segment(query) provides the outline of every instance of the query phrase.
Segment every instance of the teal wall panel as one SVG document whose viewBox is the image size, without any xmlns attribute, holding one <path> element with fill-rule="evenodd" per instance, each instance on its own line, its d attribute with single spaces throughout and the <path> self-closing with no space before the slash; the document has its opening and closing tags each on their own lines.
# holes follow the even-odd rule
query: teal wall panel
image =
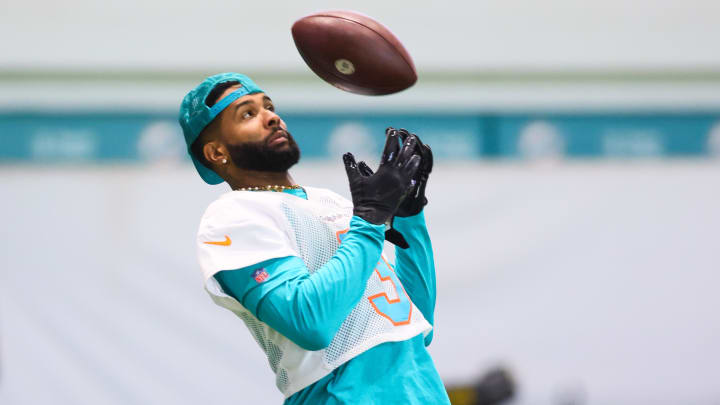
<svg viewBox="0 0 720 405">
<path fill-rule="evenodd" d="M 418 113 L 396 114 L 341 113 L 295 114 L 282 115 L 300 145 L 305 159 L 339 158 L 344 151 L 351 151 L 361 156 L 377 156 L 384 142 L 384 134 L 386 126 L 403 127 L 419 134 L 423 140 L 432 146 L 438 159 L 522 158 L 549 155 L 573 158 L 633 157 L 701 157 L 719 153 L 713 145 L 720 145 L 720 114 L 494 114 L 436 114 Z M 173 116 L 165 114 L 121 113 L 106 112 L 78 114 L 0 113 L 0 162 L 9 163 L 19 161 L 46 163 L 115 161 L 130 162 L 162 158 L 184 159 L 185 148 L 179 128 Z"/>
</svg>

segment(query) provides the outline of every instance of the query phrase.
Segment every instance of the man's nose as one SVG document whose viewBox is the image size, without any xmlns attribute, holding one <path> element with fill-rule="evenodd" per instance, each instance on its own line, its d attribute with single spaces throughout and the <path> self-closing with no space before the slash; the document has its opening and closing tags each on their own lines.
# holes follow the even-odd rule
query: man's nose
<svg viewBox="0 0 720 405">
<path fill-rule="evenodd" d="M 267 128 L 278 126 L 280 122 L 280 118 L 274 111 L 266 110 L 265 113 L 265 124 Z"/>
</svg>

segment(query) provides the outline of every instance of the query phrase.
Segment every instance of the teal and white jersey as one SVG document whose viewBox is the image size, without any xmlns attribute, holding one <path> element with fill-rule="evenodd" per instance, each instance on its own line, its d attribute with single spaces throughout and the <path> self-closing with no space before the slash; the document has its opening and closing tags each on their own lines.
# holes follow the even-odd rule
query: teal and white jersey
<svg viewBox="0 0 720 405">
<path fill-rule="evenodd" d="M 211 204 L 202 218 L 198 233 L 197 242 L 200 265 L 204 275 L 206 289 L 216 303 L 234 312 L 245 322 L 256 341 L 267 355 L 270 366 L 276 375 L 276 385 L 286 398 L 321 379 L 349 360 L 382 343 L 408 340 L 420 334 L 428 335 L 432 328 L 412 301 L 393 269 L 382 254 L 376 264 L 369 263 L 367 282 L 359 287 L 365 291 L 345 318 L 327 347 L 316 350 L 307 350 L 257 318 L 257 307 L 260 297 L 274 287 L 272 275 L 261 266 L 252 272 L 242 301 L 254 307 L 248 308 L 224 291 L 214 277 L 218 272 L 250 267 L 278 258 L 295 257 L 304 263 L 303 271 L 312 274 L 332 260 L 346 236 L 351 223 L 352 203 L 339 195 L 324 189 L 306 188 L 307 200 L 288 193 L 235 191 L 227 193 Z"/>
</svg>

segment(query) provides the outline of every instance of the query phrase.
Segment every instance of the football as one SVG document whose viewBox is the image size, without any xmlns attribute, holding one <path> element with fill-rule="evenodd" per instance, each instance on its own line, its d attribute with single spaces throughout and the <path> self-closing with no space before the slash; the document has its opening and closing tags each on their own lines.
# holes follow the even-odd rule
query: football
<svg viewBox="0 0 720 405">
<path fill-rule="evenodd" d="M 409 54 L 402 44 L 388 28 L 368 16 L 352 11 L 326 11 L 309 15 L 298 20 L 293 25 L 291 31 L 296 46 L 301 56 L 312 71 L 325 81 L 338 88 L 352 93 L 366 95 L 386 95 L 405 90 L 416 82 L 417 76 L 414 64 Z"/>
</svg>

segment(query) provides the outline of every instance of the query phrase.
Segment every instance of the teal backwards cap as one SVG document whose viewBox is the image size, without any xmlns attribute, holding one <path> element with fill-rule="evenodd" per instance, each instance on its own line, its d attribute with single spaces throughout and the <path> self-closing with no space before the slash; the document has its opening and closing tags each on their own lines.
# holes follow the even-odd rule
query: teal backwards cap
<svg viewBox="0 0 720 405">
<path fill-rule="evenodd" d="M 182 128 L 188 151 L 196 169 L 203 180 L 209 184 L 218 184 L 224 181 L 219 175 L 196 159 L 191 152 L 191 146 L 206 126 L 221 112 L 234 101 L 245 95 L 264 92 L 247 76 L 237 73 L 220 73 L 207 78 L 185 96 L 181 104 L 179 114 L 179 122 Z M 211 107 L 207 107 L 206 100 L 207 96 L 217 85 L 229 81 L 236 81 L 240 83 L 241 87 L 220 100 Z"/>
</svg>

